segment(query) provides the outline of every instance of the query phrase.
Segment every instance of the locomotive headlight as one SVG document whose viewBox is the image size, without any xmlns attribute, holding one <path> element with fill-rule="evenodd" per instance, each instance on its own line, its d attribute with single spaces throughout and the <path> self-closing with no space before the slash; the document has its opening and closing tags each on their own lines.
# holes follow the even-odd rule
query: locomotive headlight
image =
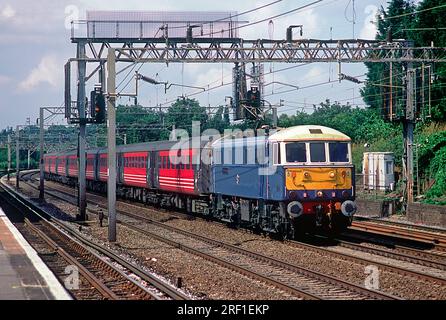
<svg viewBox="0 0 446 320">
<path fill-rule="evenodd" d="M 304 172 L 304 176 L 307 180 L 308 178 L 309 180 L 310 176 L 309 172 Z"/>
<path fill-rule="evenodd" d="M 322 198 L 324 194 L 322 191 L 318 191 L 317 193 L 317 197 Z"/>
<path fill-rule="evenodd" d="M 329 177 L 332 178 L 336 177 L 335 176 L 335 174 L 333 171 L 329 173 Z"/>
<path fill-rule="evenodd" d="M 343 215 L 347 217 L 351 217 L 356 213 L 357 209 L 355 202 L 348 200 L 344 202 L 343 202 L 341 206 L 341 211 Z"/>
<path fill-rule="evenodd" d="M 303 207 L 301 203 L 297 201 L 293 201 L 289 203 L 287 207 L 287 211 L 291 219 L 295 219 L 302 215 L 303 213 Z"/>
</svg>

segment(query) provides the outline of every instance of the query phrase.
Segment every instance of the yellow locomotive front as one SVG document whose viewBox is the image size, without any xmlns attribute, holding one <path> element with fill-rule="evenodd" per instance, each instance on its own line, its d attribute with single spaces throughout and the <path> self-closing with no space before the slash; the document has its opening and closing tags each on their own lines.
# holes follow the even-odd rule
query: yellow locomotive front
<svg viewBox="0 0 446 320">
<path fill-rule="evenodd" d="M 349 226 L 356 210 L 355 197 L 355 184 L 354 167 L 352 163 L 350 138 L 337 130 L 321 126 L 298 126 L 288 130 L 280 131 L 271 137 L 279 144 L 281 158 L 280 162 L 284 169 L 286 197 L 286 210 L 296 230 L 308 230 L 314 227 L 321 227 L 328 230 L 340 231 Z"/>
</svg>

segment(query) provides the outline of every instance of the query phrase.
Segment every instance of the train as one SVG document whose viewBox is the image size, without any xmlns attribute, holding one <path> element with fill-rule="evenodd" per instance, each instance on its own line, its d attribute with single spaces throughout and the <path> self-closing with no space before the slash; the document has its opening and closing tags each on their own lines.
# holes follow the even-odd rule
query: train
<svg viewBox="0 0 446 320">
<path fill-rule="evenodd" d="M 347 135 L 328 127 L 312 125 L 301 125 L 258 134 L 245 134 L 241 131 L 224 135 L 166 141 L 150 142 L 116 146 L 117 163 L 117 196 L 126 199 L 131 199 L 159 207 L 175 209 L 228 223 L 233 226 L 249 228 L 259 232 L 271 233 L 293 238 L 319 230 L 338 233 L 350 226 L 357 207 L 355 201 L 355 170 L 352 163 L 351 140 Z M 44 154 L 45 179 L 57 181 L 65 184 L 76 185 L 79 173 L 79 163 L 77 151 Z M 86 171 L 87 189 L 103 193 L 107 192 L 108 170 L 108 155 L 106 147 L 86 150 Z"/>
</svg>

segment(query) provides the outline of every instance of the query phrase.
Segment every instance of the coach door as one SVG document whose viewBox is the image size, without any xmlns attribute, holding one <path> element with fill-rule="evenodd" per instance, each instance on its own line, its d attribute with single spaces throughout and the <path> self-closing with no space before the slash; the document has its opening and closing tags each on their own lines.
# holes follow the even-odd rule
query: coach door
<svg viewBox="0 0 446 320">
<path fill-rule="evenodd" d="M 152 168 L 153 172 L 152 176 L 153 188 L 159 188 L 159 172 L 161 164 L 161 160 L 159 155 L 159 151 L 155 151 L 151 152 L 151 157 L 153 160 L 153 164 L 154 164 Z"/>
<path fill-rule="evenodd" d="M 117 155 L 117 159 L 118 179 L 117 183 L 121 184 L 124 183 L 124 153 L 118 153 Z"/>
<path fill-rule="evenodd" d="M 154 186 L 154 156 L 155 152 L 149 152 L 147 153 L 146 164 L 146 177 L 147 185 L 150 187 L 148 188 L 153 188 Z"/>
</svg>

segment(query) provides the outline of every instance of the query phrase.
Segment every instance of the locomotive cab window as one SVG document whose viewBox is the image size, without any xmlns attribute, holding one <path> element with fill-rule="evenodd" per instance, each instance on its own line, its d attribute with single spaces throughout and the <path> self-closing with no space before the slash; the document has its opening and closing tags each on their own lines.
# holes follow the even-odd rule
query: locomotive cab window
<svg viewBox="0 0 446 320">
<path fill-rule="evenodd" d="M 306 150 L 306 145 L 307 144 L 303 143 L 293 142 L 295 143 L 287 143 L 285 147 L 286 149 L 286 160 L 288 163 L 297 162 L 305 162 L 307 161 Z"/>
<path fill-rule="evenodd" d="M 348 143 L 340 142 L 332 142 L 330 143 L 329 144 L 329 151 L 330 161 L 333 162 L 349 162 L 349 158 Z"/>
<path fill-rule="evenodd" d="M 310 147 L 310 156 L 311 162 L 326 162 L 326 156 L 325 147 L 325 143 L 321 142 L 320 142 L 309 143 Z"/>
</svg>

